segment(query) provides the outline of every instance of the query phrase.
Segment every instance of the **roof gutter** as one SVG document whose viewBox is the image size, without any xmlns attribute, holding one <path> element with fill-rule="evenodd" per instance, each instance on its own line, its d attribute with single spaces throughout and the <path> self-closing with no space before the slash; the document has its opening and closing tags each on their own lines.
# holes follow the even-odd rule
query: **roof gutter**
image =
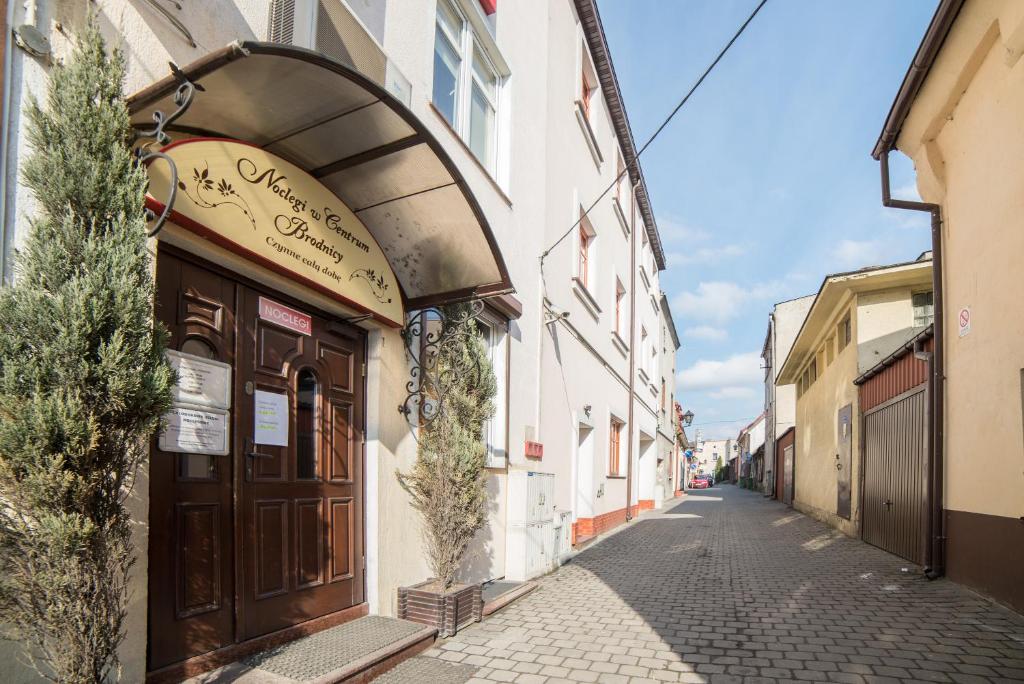
<svg viewBox="0 0 1024 684">
<path fill-rule="evenodd" d="M 587 43 L 616 134 L 622 149 L 625 165 L 632 183 L 639 188 L 634 193 L 659 270 L 664 270 L 666 266 L 665 253 L 661 242 L 642 169 L 637 156 L 637 151 L 604 31 L 595 0 L 575 0 L 576 11 Z"/>
<path fill-rule="evenodd" d="M 887 152 L 894 149 L 903 125 L 916 98 L 933 65 L 936 58 L 965 0 L 942 0 L 937 8 L 892 104 L 881 133 L 872 151 L 872 157 L 878 160 Z"/>
<path fill-rule="evenodd" d="M 883 207 L 928 212 L 931 218 L 934 335 L 933 350 L 929 363 L 929 424 L 927 464 L 927 499 L 925 565 L 925 575 L 932 580 L 944 574 L 946 529 L 942 498 L 944 489 L 944 319 L 942 225 L 941 207 L 934 203 L 892 199 L 890 191 L 889 154 L 895 148 L 904 123 L 963 5 L 965 0 L 942 0 L 936 10 L 887 116 L 883 129 L 871 154 L 880 164 Z"/>
</svg>

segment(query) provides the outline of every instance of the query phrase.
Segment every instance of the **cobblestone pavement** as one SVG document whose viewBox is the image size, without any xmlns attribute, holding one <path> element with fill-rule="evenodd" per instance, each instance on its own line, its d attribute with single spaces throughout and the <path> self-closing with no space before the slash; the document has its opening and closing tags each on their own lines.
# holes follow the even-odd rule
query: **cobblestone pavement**
<svg viewBox="0 0 1024 684">
<path fill-rule="evenodd" d="M 582 552 L 573 562 L 541 580 L 538 590 L 405 664 L 405 682 L 443 682 L 439 670 L 421 670 L 434 658 L 477 668 L 468 681 L 475 684 L 494 681 L 523 683 L 590 682 L 606 683 L 831 681 L 836 682 L 1024 682 L 1024 618 L 988 602 L 946 579 L 930 583 L 899 559 L 753 493 L 727 485 L 694 493 Z M 466 682 L 468 669 L 452 670 L 451 682 Z"/>
</svg>

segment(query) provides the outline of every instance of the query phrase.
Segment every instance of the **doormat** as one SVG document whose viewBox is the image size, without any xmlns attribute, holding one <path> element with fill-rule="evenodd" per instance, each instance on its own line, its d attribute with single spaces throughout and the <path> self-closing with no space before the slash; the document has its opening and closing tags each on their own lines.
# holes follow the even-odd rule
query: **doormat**
<svg viewBox="0 0 1024 684">
<path fill-rule="evenodd" d="M 244 666 L 253 670 L 278 676 L 294 682 L 322 681 L 327 675 L 338 674 L 342 679 L 364 669 L 377 659 L 371 657 L 381 651 L 381 658 L 388 656 L 387 649 L 408 642 L 414 643 L 428 635 L 432 630 L 416 623 L 379 616 L 366 616 L 251 656 L 241 661 Z"/>
</svg>

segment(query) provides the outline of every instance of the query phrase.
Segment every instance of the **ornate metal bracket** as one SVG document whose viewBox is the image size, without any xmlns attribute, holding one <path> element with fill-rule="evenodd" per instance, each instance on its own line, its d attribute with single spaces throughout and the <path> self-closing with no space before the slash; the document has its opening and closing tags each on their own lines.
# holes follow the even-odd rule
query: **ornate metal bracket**
<svg viewBox="0 0 1024 684">
<path fill-rule="evenodd" d="M 465 355 L 446 353 L 466 344 L 468 336 L 476 334 L 474 327 L 465 325 L 483 311 L 484 303 L 478 300 L 458 309 L 454 315 L 445 309 L 434 307 L 422 310 L 410 315 L 407 326 L 400 332 L 411 362 L 410 374 L 411 378 L 406 385 L 407 396 L 397 409 L 413 427 L 426 426 L 442 414 L 455 380 L 469 373 L 481 373 L 480 366 Z M 443 356 L 449 359 L 462 359 L 444 368 L 438 368 L 438 360 Z"/>
<path fill-rule="evenodd" d="M 156 111 L 151 115 L 155 125 L 151 128 L 136 127 L 134 142 L 150 139 L 146 144 L 139 146 L 136 150 L 137 163 L 144 166 L 157 158 L 169 164 L 171 185 L 163 212 L 158 216 L 147 208 L 146 213 L 147 221 L 154 221 L 152 228 L 148 232 L 148 236 L 152 237 L 158 234 L 166 222 L 176 198 L 178 186 L 178 175 L 176 167 L 172 159 L 162 152 L 149 150 L 149 146 L 155 143 L 162 146 L 172 141 L 165 131 L 166 127 L 183 115 L 191 104 L 196 91 L 204 92 L 203 87 L 188 80 L 176 65 L 171 62 L 170 67 L 172 72 L 181 82 L 174 95 L 173 100 L 178 109 L 166 116 L 162 111 Z"/>
</svg>

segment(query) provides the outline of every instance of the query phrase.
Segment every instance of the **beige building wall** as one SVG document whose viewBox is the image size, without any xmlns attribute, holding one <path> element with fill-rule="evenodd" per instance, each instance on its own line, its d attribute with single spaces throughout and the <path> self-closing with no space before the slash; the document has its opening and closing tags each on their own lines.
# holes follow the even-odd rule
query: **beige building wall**
<svg viewBox="0 0 1024 684">
<path fill-rule="evenodd" d="M 848 535 L 855 536 L 860 532 L 861 425 L 858 390 L 853 381 L 919 332 L 914 326 L 912 293 L 930 290 L 931 262 L 924 260 L 827 277 L 779 374 L 778 384 L 797 383 L 794 477 L 794 507 L 832 525 Z M 849 404 L 852 408 L 852 437 L 850 479 L 851 514 L 848 520 L 837 515 L 839 432 L 838 412 Z M 851 342 L 839 351 L 839 324 L 850 315 Z M 817 379 L 808 386 L 802 388 L 799 380 L 813 360 L 817 363 Z"/>
<path fill-rule="evenodd" d="M 913 105 L 896 145 L 914 161 L 921 199 L 941 205 L 945 304 L 945 507 L 947 511 L 947 565 L 951 575 L 1023 610 L 1024 592 L 1020 583 L 1024 530 L 1019 520 L 1024 514 L 1024 446 L 1022 398 L 1024 391 L 1024 281 L 1020 274 L 1024 245 L 1024 64 L 1024 4 L 1016 0 L 989 0 L 965 2 Z M 969 308 L 971 323 L 969 334 L 959 334 L 958 315 Z"/>
<path fill-rule="evenodd" d="M 838 410 L 849 404 L 853 404 L 853 416 L 858 415 L 857 389 L 852 382 L 858 376 L 857 368 L 858 344 L 851 343 L 834 357 L 831 365 L 827 364 L 814 383 L 796 399 L 796 428 L 794 456 L 794 507 L 851 535 L 856 535 L 859 518 L 859 460 L 855 457 L 859 452 L 861 435 L 855 420 L 853 432 L 853 470 L 851 474 L 851 518 L 847 520 L 837 515 L 837 484 L 836 455 L 838 451 Z M 855 298 L 848 298 L 833 314 L 824 328 L 815 336 L 814 349 L 834 336 L 837 325 L 849 311 L 856 311 Z M 858 339 L 859 315 L 850 315 L 854 341 Z"/>
<path fill-rule="evenodd" d="M 1024 130 L 1021 117 L 1024 102 L 1024 4 L 1013 0 L 967 2 L 915 103 L 897 144 L 914 160 L 922 199 L 941 204 L 943 213 L 946 335 L 946 506 L 951 509 L 1014 518 L 1024 515 L 1024 444 L 1021 404 L 1024 324 L 1024 280 L 1019 276 L 1024 246 Z M 960 337 L 956 318 L 962 308 L 970 308 L 971 332 Z M 973 477 L 978 472 L 987 473 L 983 480 Z"/>
</svg>

